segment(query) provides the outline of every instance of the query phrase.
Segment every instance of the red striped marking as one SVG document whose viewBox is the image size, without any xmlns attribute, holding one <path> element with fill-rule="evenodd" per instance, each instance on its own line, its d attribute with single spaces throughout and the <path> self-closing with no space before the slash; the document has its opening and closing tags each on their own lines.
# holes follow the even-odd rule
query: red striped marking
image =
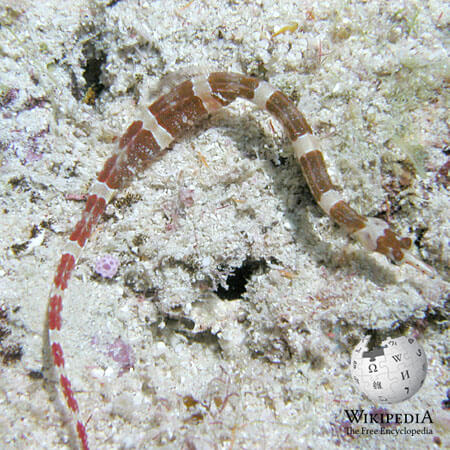
<svg viewBox="0 0 450 450">
<path fill-rule="evenodd" d="M 195 96 L 193 90 L 193 85 L 191 81 L 185 81 L 171 91 L 154 102 L 148 109 L 153 115 L 160 126 L 162 127 L 174 138 L 180 136 L 189 127 L 199 122 L 200 119 L 207 116 L 208 112 L 200 98 Z"/>
<path fill-rule="evenodd" d="M 118 159 L 118 154 L 113 154 L 104 164 L 102 171 L 98 175 L 97 179 L 99 182 L 103 182 L 107 184 L 107 181 L 115 167 L 117 159 Z M 108 187 L 110 187 L 109 184 Z"/>
<path fill-rule="evenodd" d="M 120 139 L 119 144 L 119 148 L 122 149 L 137 135 L 142 128 L 143 124 L 143 122 L 139 120 L 140 121 L 135 121 L 129 126 L 127 130 L 124 134 Z"/>
<path fill-rule="evenodd" d="M 104 167 L 104 168 L 97 178 L 99 182 L 103 182 L 111 189 L 119 189 L 130 177 L 133 173 L 126 161 L 119 159 L 119 155 L 116 154 L 109 158 Z"/>
<path fill-rule="evenodd" d="M 49 329 L 52 330 L 56 329 L 59 330 L 61 329 L 61 319 L 62 303 L 62 299 L 60 295 L 55 295 L 51 297 L 49 305 Z"/>
<path fill-rule="evenodd" d="M 301 156 L 299 161 L 309 187 L 316 201 L 319 202 L 322 194 L 334 188 L 328 173 L 326 167 L 323 155 L 320 150 L 313 150 Z"/>
<path fill-rule="evenodd" d="M 90 195 L 87 200 L 84 212 L 80 221 L 76 225 L 74 230 L 69 239 L 78 243 L 80 247 L 84 247 L 86 241 L 91 235 L 93 228 L 97 223 L 104 211 L 106 206 L 106 200 L 96 195 Z"/>
<path fill-rule="evenodd" d="M 66 253 L 62 255 L 59 266 L 58 266 L 56 275 L 54 279 L 55 286 L 63 290 L 67 288 L 67 283 L 70 277 L 75 265 L 75 260 L 74 256 L 69 253 Z"/>
<path fill-rule="evenodd" d="M 152 158 L 161 150 L 153 135 L 150 131 L 143 129 L 137 134 L 132 143 L 128 146 L 127 151 L 128 161 L 130 165 L 135 166 L 139 165 L 139 163 L 147 161 L 150 162 Z"/>
<path fill-rule="evenodd" d="M 58 367 L 64 367 L 65 361 L 64 362 L 63 352 L 62 348 L 60 344 L 56 342 L 54 342 L 51 347 L 53 358 L 54 364 Z"/>
<path fill-rule="evenodd" d="M 340 225 L 346 228 L 349 233 L 353 233 L 357 231 L 366 227 L 366 219 L 355 211 L 344 201 L 340 200 L 330 208 L 329 215 Z"/>
<path fill-rule="evenodd" d="M 79 421 L 77 421 L 77 426 L 76 424 L 77 432 L 78 436 L 82 444 L 82 449 L 85 450 L 89 450 L 87 434 L 84 424 Z"/>
<path fill-rule="evenodd" d="M 66 399 L 68 407 L 74 412 L 77 413 L 79 410 L 78 404 L 75 398 L 74 399 L 74 394 L 71 388 L 71 384 L 68 378 L 61 374 L 60 379 L 60 383 L 63 390 L 63 393 Z"/>
<path fill-rule="evenodd" d="M 224 106 L 228 105 L 237 98 L 240 97 L 252 100 L 254 96 L 255 90 L 258 86 L 260 82 L 258 79 L 235 73 L 221 72 L 213 72 L 208 76 L 208 80 L 214 99 Z"/>
<path fill-rule="evenodd" d="M 267 110 L 277 118 L 283 125 L 289 136 L 291 141 L 295 141 L 298 137 L 308 133 L 312 134 L 312 130 L 303 115 L 287 97 L 280 91 L 276 91 L 267 101 L 266 106 Z"/>
<path fill-rule="evenodd" d="M 393 256 L 395 260 L 400 261 L 404 258 L 404 250 L 408 250 L 412 244 L 412 240 L 409 238 L 399 238 L 391 229 L 385 229 L 383 236 L 378 237 L 376 251 L 386 255 L 387 256 Z"/>
</svg>

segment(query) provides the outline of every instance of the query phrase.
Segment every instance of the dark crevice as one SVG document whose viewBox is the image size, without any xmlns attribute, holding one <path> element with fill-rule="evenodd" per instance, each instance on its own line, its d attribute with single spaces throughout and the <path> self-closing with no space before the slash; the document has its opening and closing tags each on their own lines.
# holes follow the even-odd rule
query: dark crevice
<svg viewBox="0 0 450 450">
<path fill-rule="evenodd" d="M 85 102 L 90 103 L 92 98 L 95 100 L 105 88 L 105 87 L 101 81 L 102 67 L 106 60 L 106 54 L 101 50 L 96 49 L 92 47 L 92 44 L 88 44 L 83 50 L 86 60 L 85 64 L 83 64 L 83 77 L 86 82 Z"/>
<path fill-rule="evenodd" d="M 44 375 L 42 371 L 40 370 L 30 370 L 27 375 L 28 375 L 28 377 L 34 380 L 39 380 L 44 378 Z"/>
<path fill-rule="evenodd" d="M 419 248 L 423 248 L 422 241 L 422 240 L 428 229 L 427 227 L 419 227 L 416 232 L 416 236 L 417 236 L 414 242 L 415 245 Z"/>
<path fill-rule="evenodd" d="M 188 338 L 189 342 L 191 343 L 195 342 L 206 346 L 210 346 L 214 348 L 218 351 L 220 351 L 219 339 L 218 339 L 217 335 L 212 333 L 211 330 L 206 330 L 199 332 L 193 332 L 195 324 L 191 319 L 183 317 L 176 318 L 174 317 L 164 316 L 165 327 L 162 329 L 154 325 L 151 325 L 158 339 L 162 339 L 169 342 L 173 333 L 180 334 Z"/>
<path fill-rule="evenodd" d="M 183 317 L 179 318 L 165 317 L 165 323 L 167 327 L 174 329 L 180 332 L 184 330 L 184 332 L 193 330 L 195 326 L 195 324 L 191 319 Z"/>
<path fill-rule="evenodd" d="M 253 275 L 267 272 L 268 268 L 267 262 L 264 259 L 254 260 L 247 258 L 240 267 L 235 268 L 233 272 L 227 277 L 226 283 L 228 287 L 227 289 L 220 285 L 215 292 L 218 297 L 225 300 L 233 300 L 243 298 L 243 295 L 246 291 L 246 285 Z M 223 270 L 223 267 L 219 267 L 219 270 Z"/>
<path fill-rule="evenodd" d="M 0 359 L 3 364 L 8 365 L 20 361 L 23 355 L 23 349 L 22 345 L 17 342 L 15 342 L 9 337 L 12 333 L 10 325 L 11 325 L 10 313 L 8 309 L 4 306 L 0 306 Z M 13 313 L 15 312 L 13 309 Z"/>
<path fill-rule="evenodd" d="M 445 410 L 449 410 L 450 408 L 450 389 L 448 389 L 447 392 L 447 398 L 444 399 L 441 403 L 443 409 Z"/>
</svg>

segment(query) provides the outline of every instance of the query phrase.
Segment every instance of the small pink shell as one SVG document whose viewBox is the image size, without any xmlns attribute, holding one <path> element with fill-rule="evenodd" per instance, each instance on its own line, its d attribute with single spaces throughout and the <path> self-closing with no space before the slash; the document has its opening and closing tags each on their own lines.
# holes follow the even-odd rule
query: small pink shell
<svg viewBox="0 0 450 450">
<path fill-rule="evenodd" d="M 119 265 L 119 260 L 115 256 L 109 255 L 105 255 L 96 260 L 95 271 L 96 273 L 105 278 L 112 278 L 117 272 Z"/>
<path fill-rule="evenodd" d="M 112 344 L 108 345 L 108 351 L 107 355 L 120 364 L 119 376 L 133 368 L 135 363 L 135 358 L 133 350 L 131 346 L 124 341 L 119 337 L 114 340 Z"/>
</svg>

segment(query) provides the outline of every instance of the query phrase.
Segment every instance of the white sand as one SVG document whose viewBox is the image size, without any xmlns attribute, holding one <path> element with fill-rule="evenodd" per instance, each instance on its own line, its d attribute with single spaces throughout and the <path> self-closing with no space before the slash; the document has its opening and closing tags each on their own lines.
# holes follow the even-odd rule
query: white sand
<svg viewBox="0 0 450 450">
<path fill-rule="evenodd" d="M 445 30 L 449 20 L 449 6 L 442 1 L 283 1 L 144 1 L 120 1 L 108 7 L 106 1 L 0 1 L 0 50 L 1 128 L 0 306 L 8 311 L 10 336 L 3 338 L 2 349 L 17 342 L 24 349 L 21 360 L 0 366 L 0 447 L 4 449 L 68 448 L 68 434 L 50 384 L 27 374 L 49 368 L 44 356 L 47 297 L 59 255 L 84 205 L 64 196 L 85 194 L 111 149 L 110 141 L 139 114 L 136 100 L 158 91 L 158 82 L 167 73 L 216 69 L 243 72 L 266 79 L 295 100 L 322 141 L 333 179 L 356 209 L 371 216 L 389 209 L 391 223 L 401 234 L 420 239 L 420 255 L 440 273 L 436 279 L 425 278 L 410 268 L 396 268 L 380 256 L 367 253 L 349 240 L 314 203 L 279 124 L 241 100 L 183 139 L 117 197 L 82 257 L 64 301 L 65 358 L 88 430 L 92 449 L 170 448 L 223 449 L 334 448 L 432 448 L 435 436 L 448 445 L 448 413 L 440 406 L 446 395 L 445 343 L 449 340 L 439 324 L 446 293 L 445 277 L 448 265 L 449 197 L 438 171 L 448 159 L 443 150 L 448 141 Z M 423 388 L 412 400 L 387 408 L 394 412 L 432 413 L 434 435 L 390 437 L 372 436 L 351 440 L 333 431 L 344 418 L 343 409 L 373 408 L 352 383 L 348 367 L 350 351 L 367 329 L 389 330 L 401 322 L 411 325 L 407 332 L 417 332 L 428 356 L 429 372 Z M 232 301 L 221 299 L 212 291 L 246 260 L 265 261 L 265 270 L 253 272 L 240 299 Z M 82 71 L 87 59 L 104 55 L 100 81 L 105 87 L 93 106 L 83 103 L 87 85 Z M 107 355 L 109 346 L 119 337 L 132 348 L 135 368 L 119 377 L 120 365 Z M 106 252 L 120 258 L 119 275 L 109 282 L 94 276 L 95 259 Z M 144 298 L 128 285 L 133 273 L 154 287 L 155 295 Z M 175 227 L 168 229 L 180 195 L 192 190 L 194 202 L 186 205 Z M 271 34 L 295 22 L 297 27 L 271 38 Z"/>
</svg>

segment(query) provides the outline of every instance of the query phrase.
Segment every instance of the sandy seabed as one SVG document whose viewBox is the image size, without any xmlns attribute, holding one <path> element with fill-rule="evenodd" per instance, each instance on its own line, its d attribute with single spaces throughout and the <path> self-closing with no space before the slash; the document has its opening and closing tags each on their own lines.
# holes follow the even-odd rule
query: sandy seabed
<svg viewBox="0 0 450 450">
<path fill-rule="evenodd" d="M 365 252 L 327 218 L 313 201 L 279 124 L 241 99 L 177 142 L 169 152 L 116 196 L 83 254 L 65 296 L 63 314 L 66 363 L 93 449 L 177 449 L 430 448 L 449 445 L 446 352 L 448 337 L 445 310 L 449 259 L 448 134 L 448 39 L 449 5 L 442 1 L 157 1 L 0 1 L 0 193 L 1 208 L 0 229 L 0 446 L 4 449 L 70 448 L 70 430 L 65 425 L 46 347 L 46 312 L 49 289 L 64 245 L 83 208 L 83 197 L 111 151 L 112 143 L 140 113 L 140 108 L 175 79 L 200 71 L 221 70 L 241 72 L 269 81 L 296 102 L 321 140 L 332 177 L 352 206 L 362 213 L 387 219 L 398 232 L 413 237 L 417 253 L 438 272 L 432 280 L 409 268 L 392 266 L 383 257 Z M 352 382 L 349 370 L 350 352 L 367 330 L 394 331 L 417 336 L 428 357 L 428 375 L 422 388 L 412 399 L 394 406 L 377 405 L 364 398 Z M 403 413 L 431 412 L 433 434 L 347 434 L 346 409 L 379 410 Z M 109 281 L 94 273 L 97 258 L 109 253 L 121 262 L 117 275 Z"/>
</svg>

